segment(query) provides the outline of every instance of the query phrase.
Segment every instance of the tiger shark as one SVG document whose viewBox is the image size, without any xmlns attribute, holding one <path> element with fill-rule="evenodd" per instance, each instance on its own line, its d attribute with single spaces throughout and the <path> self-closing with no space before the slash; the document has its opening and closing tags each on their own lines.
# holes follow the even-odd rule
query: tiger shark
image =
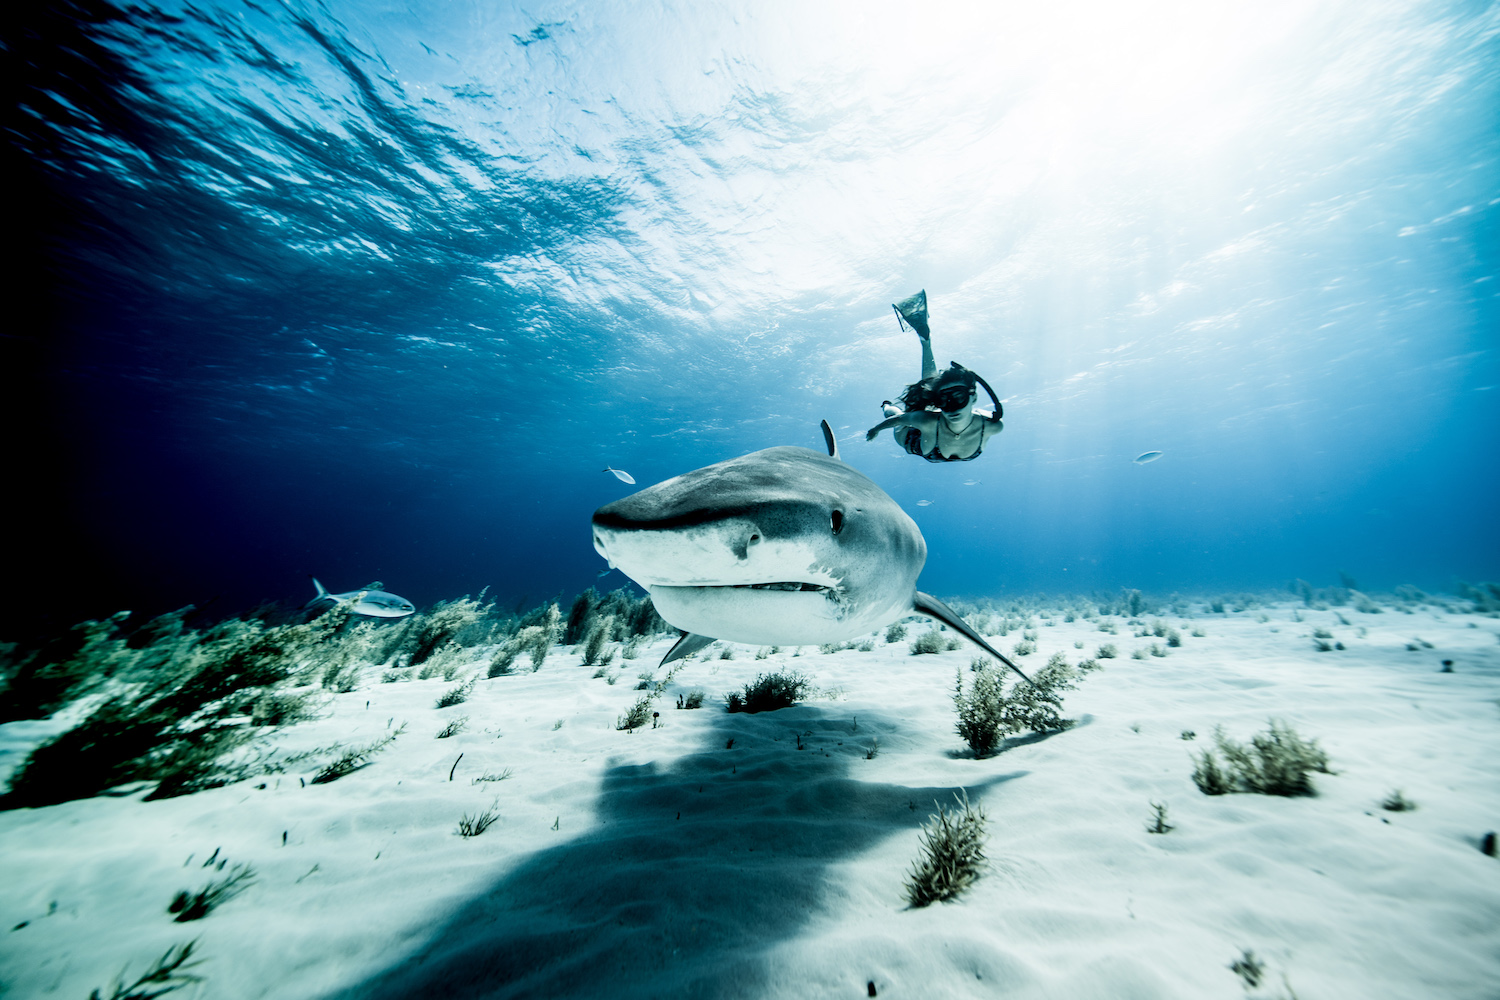
<svg viewBox="0 0 1500 1000">
<path fill-rule="evenodd" d="M 869 478 L 841 461 L 833 434 L 825 420 L 822 425 L 828 454 L 792 445 L 770 448 L 687 472 L 599 508 L 592 517 L 594 547 L 609 563 L 646 589 L 662 619 L 685 633 L 661 663 L 683 658 L 719 639 L 755 645 L 804 645 L 845 641 L 915 613 L 939 621 L 1031 683 L 1030 679 L 940 600 L 915 589 L 927 555 L 926 542 L 913 519 Z"/>
</svg>

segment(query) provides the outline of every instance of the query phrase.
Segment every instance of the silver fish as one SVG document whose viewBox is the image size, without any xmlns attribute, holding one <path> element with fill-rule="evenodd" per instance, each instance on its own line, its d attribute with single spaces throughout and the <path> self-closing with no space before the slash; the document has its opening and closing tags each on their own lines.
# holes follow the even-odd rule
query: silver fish
<svg viewBox="0 0 1500 1000">
<path fill-rule="evenodd" d="M 318 594 L 304 606 L 309 606 L 325 600 L 335 602 L 353 601 L 352 613 L 370 617 L 397 618 L 408 616 L 415 612 L 415 606 L 406 599 L 382 590 L 383 584 L 377 581 L 359 590 L 335 594 L 327 591 L 317 579 L 312 578 Z"/>
</svg>

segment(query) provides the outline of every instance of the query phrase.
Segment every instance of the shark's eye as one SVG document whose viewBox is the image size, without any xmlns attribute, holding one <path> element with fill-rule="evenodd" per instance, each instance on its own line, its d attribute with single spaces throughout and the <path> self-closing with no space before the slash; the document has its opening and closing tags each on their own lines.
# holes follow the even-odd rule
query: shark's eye
<svg viewBox="0 0 1500 1000">
<path fill-rule="evenodd" d="M 832 532 L 836 535 L 840 533 L 843 526 L 844 516 L 842 510 L 834 509 L 831 514 L 831 526 Z"/>
</svg>

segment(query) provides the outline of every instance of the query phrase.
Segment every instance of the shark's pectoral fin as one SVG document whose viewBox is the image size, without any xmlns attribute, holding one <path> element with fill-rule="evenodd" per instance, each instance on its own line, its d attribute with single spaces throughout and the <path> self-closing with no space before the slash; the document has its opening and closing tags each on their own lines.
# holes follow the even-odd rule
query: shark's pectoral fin
<svg viewBox="0 0 1500 1000">
<path fill-rule="evenodd" d="M 976 645 L 988 655 L 996 659 L 1015 672 L 1030 685 L 1036 689 L 1036 684 L 1008 658 L 996 650 L 955 612 L 945 604 L 932 596 L 919 591 L 914 594 L 913 608 L 915 612 L 933 618 L 963 636 Z"/>
<path fill-rule="evenodd" d="M 684 632 L 679 640 L 668 652 L 659 665 L 664 666 L 670 662 L 690 656 L 716 641 L 714 637 L 700 635 L 688 632 Z"/>
<path fill-rule="evenodd" d="M 837 442 L 834 433 L 825 418 L 819 422 L 825 441 L 829 456 L 835 459 L 840 459 Z"/>
</svg>

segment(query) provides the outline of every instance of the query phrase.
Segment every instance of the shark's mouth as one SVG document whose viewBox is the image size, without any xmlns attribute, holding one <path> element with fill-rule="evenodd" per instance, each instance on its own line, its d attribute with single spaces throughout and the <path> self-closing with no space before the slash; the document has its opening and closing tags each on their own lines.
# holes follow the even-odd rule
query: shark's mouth
<svg viewBox="0 0 1500 1000">
<path fill-rule="evenodd" d="M 816 592 L 831 593 L 834 589 L 824 585 L 802 582 L 775 582 L 768 583 L 725 585 L 717 585 L 717 587 L 729 589 L 750 589 L 772 591 L 797 592 Z"/>
</svg>

